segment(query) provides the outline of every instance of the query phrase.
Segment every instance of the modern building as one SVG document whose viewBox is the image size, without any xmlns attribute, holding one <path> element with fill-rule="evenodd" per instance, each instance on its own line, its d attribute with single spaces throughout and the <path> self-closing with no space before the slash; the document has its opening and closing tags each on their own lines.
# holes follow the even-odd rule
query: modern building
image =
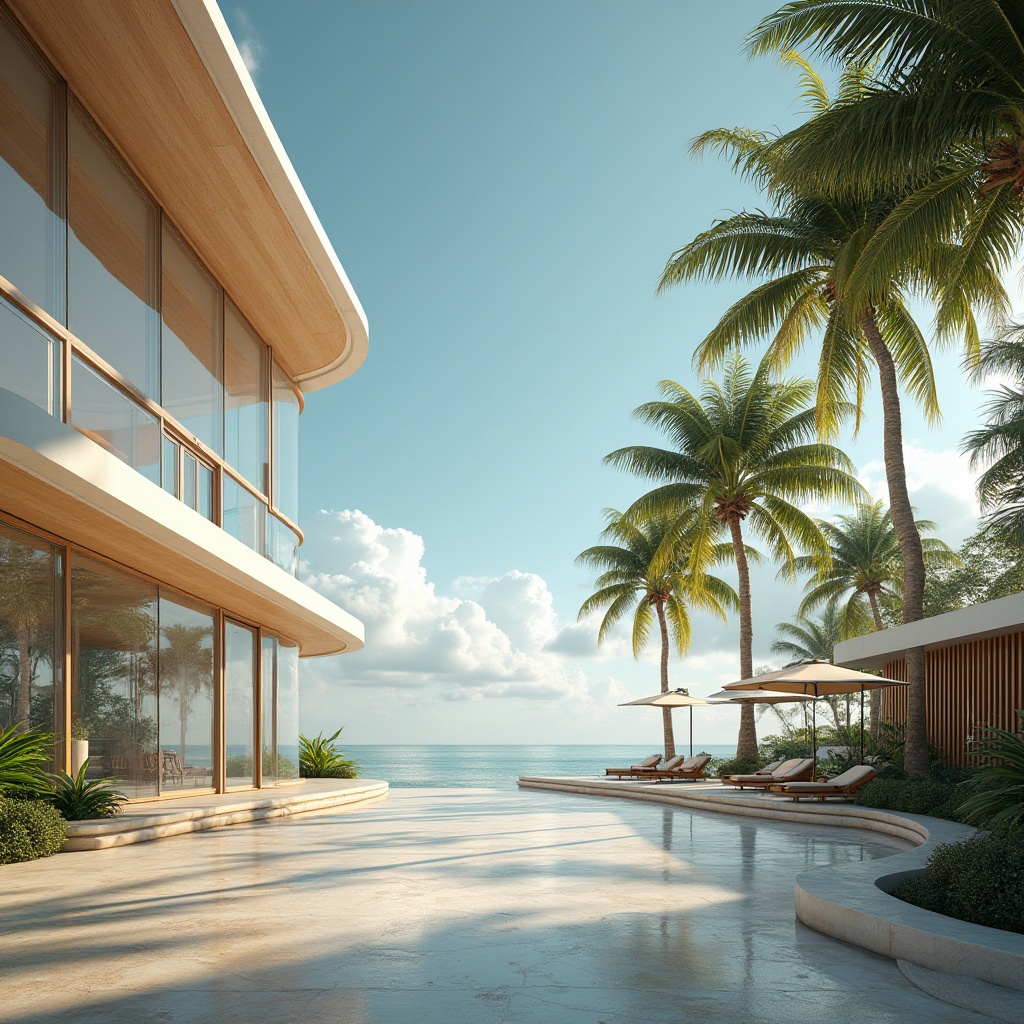
<svg viewBox="0 0 1024 1024">
<path fill-rule="evenodd" d="M 55 734 L 54 765 L 74 769 L 88 753 L 91 774 L 114 775 L 129 798 L 269 785 L 297 775 L 298 658 L 359 649 L 364 641 L 361 622 L 298 581 L 297 430 L 304 395 L 352 375 L 366 355 L 368 327 L 359 303 L 266 114 L 214 0 L 0 0 L 0 728 L 22 721 Z"/>
<path fill-rule="evenodd" d="M 926 720 L 929 741 L 948 764 L 966 764 L 984 736 L 983 727 L 1015 732 L 1021 727 L 1016 711 L 1024 707 L 1024 592 L 845 641 L 835 647 L 835 662 L 851 668 L 877 669 L 889 678 L 906 679 L 905 651 L 917 648 L 925 649 Z M 883 690 L 881 720 L 904 722 L 906 718 L 906 687 Z"/>
</svg>

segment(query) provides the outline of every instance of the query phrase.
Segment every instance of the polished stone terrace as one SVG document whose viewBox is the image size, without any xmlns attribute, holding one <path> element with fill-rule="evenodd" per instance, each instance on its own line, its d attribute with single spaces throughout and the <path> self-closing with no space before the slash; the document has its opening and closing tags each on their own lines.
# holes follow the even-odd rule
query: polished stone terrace
<svg viewBox="0 0 1024 1024">
<path fill-rule="evenodd" d="M 758 1024 L 984 1023 L 988 1018 L 939 1002 L 910 985 L 894 962 L 815 933 L 794 920 L 792 878 L 805 868 L 886 856 L 907 847 L 899 840 L 857 830 L 746 819 L 637 802 L 530 791 L 460 790 L 398 790 L 372 805 L 241 825 L 118 849 L 70 854 L 0 869 L 0 1019 L 5 1024 L 122 1024 L 157 1021 L 173 1024 L 322 1024 L 657 1024 L 671 1022 Z"/>
</svg>

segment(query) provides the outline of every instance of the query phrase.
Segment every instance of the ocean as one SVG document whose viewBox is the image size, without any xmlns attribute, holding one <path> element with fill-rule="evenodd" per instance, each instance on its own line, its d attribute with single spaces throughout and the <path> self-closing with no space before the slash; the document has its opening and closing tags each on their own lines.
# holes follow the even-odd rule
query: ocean
<svg viewBox="0 0 1024 1024">
<path fill-rule="evenodd" d="M 385 779 L 394 788 L 466 788 L 515 789 L 521 775 L 549 775 L 558 776 L 603 775 L 606 767 L 623 767 L 636 763 L 655 751 L 655 745 L 645 748 L 635 744 L 575 745 L 379 745 L 345 744 L 340 746 L 345 756 L 357 760 L 361 777 Z M 695 753 L 703 751 L 717 758 L 735 757 L 736 745 L 694 744 Z M 688 745 L 677 747 L 680 753 L 688 753 Z"/>
</svg>

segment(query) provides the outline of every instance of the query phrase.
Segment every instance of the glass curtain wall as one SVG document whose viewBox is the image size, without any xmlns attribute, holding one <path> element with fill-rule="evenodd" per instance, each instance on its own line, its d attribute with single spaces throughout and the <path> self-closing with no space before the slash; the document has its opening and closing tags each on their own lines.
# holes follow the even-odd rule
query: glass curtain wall
<svg viewBox="0 0 1024 1024">
<path fill-rule="evenodd" d="M 218 455 L 223 455 L 223 378 L 222 291 L 174 228 L 164 222 L 162 241 L 162 283 L 161 304 L 163 328 L 161 339 L 161 405 L 197 438 Z"/>
<path fill-rule="evenodd" d="M 0 274 L 17 287 L 28 299 L 62 324 L 66 322 L 65 279 L 65 92 L 64 87 L 0 7 Z"/>
<path fill-rule="evenodd" d="M 69 177 L 68 185 L 69 245 L 68 257 L 69 329 L 146 396 L 159 401 L 160 366 L 159 267 L 160 212 L 76 102 L 71 102 L 68 121 Z"/>
<path fill-rule="evenodd" d="M 144 580 L 87 557 L 71 553 L 72 732 L 88 740 L 89 777 L 113 776 L 124 795 L 133 798 L 158 795 L 161 766 L 159 762 L 157 676 L 157 588 Z"/>
<path fill-rule="evenodd" d="M 215 688 L 214 640 L 215 618 L 213 610 L 180 598 L 161 595 L 159 605 L 160 626 L 159 673 L 159 755 L 161 792 L 200 788 L 212 788 L 214 760 Z"/>
<path fill-rule="evenodd" d="M 258 710 L 255 701 L 257 673 L 257 635 L 255 630 L 235 622 L 225 621 L 224 665 L 226 762 L 226 783 L 228 787 L 252 786 L 255 782 L 255 716 Z"/>
<path fill-rule="evenodd" d="M 255 334 L 230 300 L 225 300 L 225 333 L 224 338 L 225 362 L 225 458 L 251 485 L 265 495 L 269 490 L 269 396 L 270 358 L 268 348 Z"/>
<path fill-rule="evenodd" d="M 298 765 L 299 730 L 299 647 L 290 641 L 280 640 L 277 644 L 277 657 L 275 677 L 276 689 L 278 772 L 279 778 L 297 778 L 299 774 Z"/>
<path fill-rule="evenodd" d="M 21 396 L 50 415 L 56 412 L 55 403 L 58 390 L 59 370 L 56 365 L 60 350 L 60 342 L 0 298 L 0 366 L 3 372 L 1 390 Z"/>
<path fill-rule="evenodd" d="M 293 522 L 297 523 L 299 518 L 298 499 L 298 436 L 299 400 L 286 374 L 275 360 L 273 364 L 273 489 L 271 497 L 273 505 Z"/>
<path fill-rule="evenodd" d="M 64 731 L 62 558 L 53 545 L 0 523 L 0 730 L 20 723 L 55 735 L 52 767 L 63 769 Z"/>
</svg>

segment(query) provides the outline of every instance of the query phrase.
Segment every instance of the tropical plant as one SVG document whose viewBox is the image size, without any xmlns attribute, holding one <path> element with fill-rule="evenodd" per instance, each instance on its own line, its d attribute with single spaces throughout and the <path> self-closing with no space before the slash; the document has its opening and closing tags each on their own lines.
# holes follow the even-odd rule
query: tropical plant
<svg viewBox="0 0 1024 1024">
<path fill-rule="evenodd" d="M 842 638 L 840 629 L 841 615 L 834 605 L 826 605 L 819 617 L 815 619 L 801 611 L 792 621 L 777 624 L 776 629 L 779 636 L 771 645 L 771 652 L 786 655 L 791 663 L 810 660 L 832 661 L 834 646 Z"/>
<path fill-rule="evenodd" d="M 332 735 L 325 739 L 321 733 L 312 739 L 300 734 L 299 741 L 299 766 L 301 778 L 358 778 L 358 762 L 346 759 L 334 744 L 344 727 L 343 725 Z"/>
<path fill-rule="evenodd" d="M 880 385 L 883 411 L 883 453 L 893 521 L 902 556 L 905 623 L 922 618 L 926 563 L 908 495 L 903 449 L 900 385 L 919 403 L 930 420 L 938 420 L 939 410 L 929 346 L 908 308 L 910 294 L 921 292 L 940 301 L 939 327 L 944 340 L 962 332 L 969 353 L 976 350 L 978 330 L 973 310 L 979 304 L 991 312 L 1005 309 L 1007 301 L 1000 277 L 1005 249 L 974 251 L 969 273 L 953 270 L 966 257 L 952 221 L 942 235 L 892 253 L 893 212 L 902 207 L 909 185 L 897 184 L 862 195 L 825 196 L 813 174 L 796 176 L 785 173 L 789 156 L 774 136 L 745 129 L 716 129 L 695 139 L 695 152 L 715 151 L 732 156 L 735 168 L 771 194 L 775 210 L 739 213 L 719 222 L 670 256 L 659 283 L 659 291 L 687 281 L 719 280 L 729 276 L 751 276 L 765 280 L 730 307 L 697 349 L 695 360 L 702 370 L 717 365 L 739 346 L 769 337 L 766 357 L 775 369 L 788 364 L 815 332 L 822 332 L 817 377 L 817 425 L 823 437 L 834 433 L 849 398 L 855 399 L 858 426 L 863 397 L 875 367 Z M 928 771 L 923 650 L 908 650 L 908 756 L 916 771 Z M 819 77 L 800 57 L 787 56 L 800 69 L 803 91 L 817 119 L 833 108 L 855 102 L 868 85 L 863 66 L 851 66 L 842 77 L 837 102 L 833 102 Z"/>
<path fill-rule="evenodd" d="M 113 778 L 86 779 L 90 759 L 86 759 L 74 777 L 64 772 L 56 772 L 51 777 L 54 788 L 48 800 L 65 820 L 72 821 L 114 817 L 120 810 L 126 798 L 114 788 L 117 780 Z"/>
<path fill-rule="evenodd" d="M 0 796 L 0 865 L 28 861 L 58 853 L 66 840 L 67 830 L 65 821 L 50 804 L 34 799 L 12 799 Z"/>
<path fill-rule="evenodd" d="M 1024 591 L 1024 563 L 1020 558 L 1020 546 L 1000 537 L 992 531 L 984 529 L 978 533 L 969 536 L 958 550 L 958 564 L 936 569 L 930 576 L 926 593 L 926 612 L 931 616 L 979 604 Z"/>
<path fill-rule="evenodd" d="M 766 361 L 753 370 L 738 354 L 726 362 L 722 383 L 705 379 L 697 396 L 671 380 L 660 383 L 662 400 L 641 405 L 633 415 L 669 436 L 673 449 L 636 445 L 611 452 L 604 461 L 663 484 L 639 499 L 627 513 L 628 517 L 677 516 L 679 536 L 689 537 L 689 568 L 699 571 L 713 559 L 723 532 L 729 537 L 738 575 L 741 677 L 753 677 L 751 599 L 748 551 L 744 541 L 744 527 L 764 540 L 772 558 L 793 573 L 797 556 L 792 545 L 827 560 L 828 549 L 815 522 L 798 504 L 811 500 L 852 500 L 862 495 L 849 458 L 836 447 L 817 440 L 811 381 L 774 379 Z M 758 756 L 753 705 L 742 705 L 737 757 L 749 760 Z M 670 564 L 671 544 L 663 544 L 655 572 Z"/>
<path fill-rule="evenodd" d="M 30 730 L 25 731 L 25 723 L 17 722 L 0 732 L 0 796 L 27 797 L 42 795 L 49 791 L 46 773 L 48 750 L 52 749 L 53 735 Z"/>
<path fill-rule="evenodd" d="M 985 759 L 970 784 L 971 796 L 958 808 L 963 820 L 983 828 L 1007 826 L 1024 826 L 1024 711 L 1018 710 L 1021 721 L 1021 731 L 1015 734 L 999 729 L 984 727 L 979 731 L 987 738 L 980 751 Z"/>
<path fill-rule="evenodd" d="M 632 613 L 632 652 L 637 660 L 649 639 L 654 616 L 657 620 L 661 644 L 660 675 L 661 693 L 669 691 L 669 657 L 672 644 L 682 657 L 691 641 L 690 605 L 726 618 L 726 608 L 735 609 L 739 603 L 733 587 L 705 571 L 709 563 L 720 560 L 724 553 L 721 545 L 709 547 L 704 565 L 691 566 L 688 539 L 680 527 L 680 515 L 658 514 L 635 520 L 613 509 L 605 509 L 606 527 L 601 536 L 607 543 L 586 549 L 576 558 L 576 564 L 601 571 L 596 581 L 597 591 L 585 600 L 578 613 L 581 620 L 604 608 L 597 639 L 600 645 L 615 625 Z M 675 756 L 671 708 L 662 708 L 665 757 Z"/>
<path fill-rule="evenodd" d="M 212 699 L 213 689 L 213 665 L 212 628 L 207 625 L 192 625 L 181 623 L 171 623 L 161 627 L 160 676 L 161 699 L 172 694 L 177 701 L 180 736 L 180 757 L 185 758 L 187 724 L 196 701 L 201 698 Z"/>
<path fill-rule="evenodd" d="M 972 472 L 985 467 L 977 481 L 977 494 L 983 511 L 988 513 L 986 526 L 1002 541 L 1018 546 L 1024 543 L 1024 326 L 1015 325 L 1013 329 L 985 347 L 974 373 L 978 379 L 994 372 L 1012 377 L 1012 383 L 1004 383 L 993 391 L 984 410 L 986 422 L 984 426 L 967 434 L 960 449 L 969 454 Z"/>
</svg>

